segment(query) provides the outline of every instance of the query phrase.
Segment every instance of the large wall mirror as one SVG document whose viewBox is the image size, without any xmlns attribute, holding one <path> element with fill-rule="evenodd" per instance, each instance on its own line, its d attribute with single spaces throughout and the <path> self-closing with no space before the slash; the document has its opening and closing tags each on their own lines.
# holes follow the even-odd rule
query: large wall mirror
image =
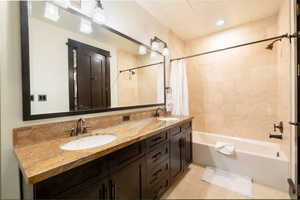
<svg viewBox="0 0 300 200">
<path fill-rule="evenodd" d="M 47 16 L 46 10 L 51 9 L 52 3 L 43 1 L 35 1 L 27 2 L 20 2 L 21 10 L 22 52 L 23 96 L 23 120 L 28 120 L 73 115 L 154 106 L 165 105 L 165 59 L 159 52 L 152 51 L 150 47 L 139 42 L 106 26 L 102 26 L 95 23 L 91 24 L 92 30 L 89 29 L 91 22 L 78 12 L 68 9 L 59 8 L 59 16 Z"/>
</svg>

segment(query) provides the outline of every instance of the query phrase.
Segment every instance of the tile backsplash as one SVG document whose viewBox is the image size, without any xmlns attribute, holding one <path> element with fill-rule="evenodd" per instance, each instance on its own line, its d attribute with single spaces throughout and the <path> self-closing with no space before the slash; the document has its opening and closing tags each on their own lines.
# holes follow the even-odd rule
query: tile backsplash
<svg viewBox="0 0 300 200">
<path fill-rule="evenodd" d="M 71 129 L 75 127 L 76 120 L 72 120 L 70 121 L 60 122 L 38 125 L 30 126 L 26 127 L 16 128 L 13 131 L 13 145 L 16 147 L 20 147 L 34 144 L 54 139 L 64 137 L 69 137 Z M 120 124 L 123 120 L 123 116 L 130 116 L 130 120 L 136 120 L 148 118 L 153 116 L 155 112 L 154 108 L 153 110 L 141 111 L 131 112 L 107 116 L 95 117 L 87 118 L 85 119 L 90 130 L 105 128 L 116 125 Z"/>
</svg>

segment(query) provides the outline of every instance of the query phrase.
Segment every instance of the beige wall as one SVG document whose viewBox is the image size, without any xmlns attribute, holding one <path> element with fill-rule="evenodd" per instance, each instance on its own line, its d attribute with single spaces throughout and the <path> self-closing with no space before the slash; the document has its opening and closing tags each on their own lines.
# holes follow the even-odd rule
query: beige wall
<svg viewBox="0 0 300 200">
<path fill-rule="evenodd" d="M 295 76 L 297 69 L 297 40 L 292 40 L 291 51 L 291 75 L 290 73 L 291 81 L 291 97 L 292 95 L 291 102 L 291 121 L 296 121 L 297 117 L 296 103 L 297 99 L 294 97 L 296 97 L 297 89 L 296 83 L 297 79 L 297 76 Z M 295 126 L 291 126 L 290 147 L 290 152 L 291 156 L 290 163 L 290 176 L 294 181 L 295 185 L 298 185 L 297 175 L 298 173 L 298 165 L 297 161 L 298 157 L 297 152 L 297 140 L 296 131 L 297 127 Z M 293 33 L 297 31 L 297 27 L 296 20 L 297 16 L 296 15 L 297 6 L 296 1 L 292 0 L 290 0 L 290 7 L 291 13 L 290 17 L 291 21 L 291 33 Z"/>
<path fill-rule="evenodd" d="M 268 135 L 272 129 L 273 123 L 286 119 L 277 112 L 283 112 L 286 108 L 286 99 L 279 104 L 280 99 L 277 97 L 282 96 L 283 88 L 279 87 L 280 82 L 283 78 L 278 72 L 277 47 L 272 51 L 266 50 L 265 48 L 269 42 L 234 49 L 195 58 L 188 61 L 188 74 L 191 114 L 195 116 L 194 125 L 194 130 L 265 141 L 269 140 Z M 278 34 L 278 17 L 274 16 L 258 21 L 249 23 L 238 27 L 186 42 L 186 47 L 189 55 L 205 51 L 231 46 L 237 44 L 268 38 Z M 289 133 L 285 131 L 285 138 L 286 142 Z"/>
<path fill-rule="evenodd" d="M 132 75 L 128 72 L 125 72 L 118 75 L 118 106 L 132 106 L 137 105 L 139 104 L 138 93 L 138 82 L 137 75 Z M 120 50 L 118 50 L 117 55 L 118 70 L 123 70 L 128 68 L 137 66 L 138 58 L 134 55 L 130 53 Z"/>
<path fill-rule="evenodd" d="M 284 126 L 285 138 L 284 142 L 285 146 L 285 150 L 288 152 L 289 151 L 290 137 L 291 131 L 289 123 L 291 114 L 291 81 L 290 77 L 291 71 L 291 46 L 289 40 L 283 40 L 282 42 L 277 44 L 277 68 L 278 80 L 277 115 L 280 120 L 284 122 Z M 290 11 L 289 13 L 290 8 L 289 1 L 285 0 L 280 9 L 278 16 L 278 35 L 284 34 L 290 32 L 290 23 L 288 23 L 290 20 Z"/>
</svg>

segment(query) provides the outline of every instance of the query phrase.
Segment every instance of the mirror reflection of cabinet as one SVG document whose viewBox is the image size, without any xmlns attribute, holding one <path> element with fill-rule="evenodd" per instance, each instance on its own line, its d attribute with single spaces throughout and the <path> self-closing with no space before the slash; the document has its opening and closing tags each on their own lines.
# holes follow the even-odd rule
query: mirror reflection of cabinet
<svg viewBox="0 0 300 200">
<path fill-rule="evenodd" d="M 69 63 L 69 91 L 70 109 L 71 111 L 84 110 L 99 108 L 106 108 L 110 107 L 110 67 L 109 62 L 110 52 L 76 41 L 69 39 L 68 41 Z"/>
<path fill-rule="evenodd" d="M 30 1 L 30 7 L 27 1 L 20 1 L 21 11 L 20 15 L 21 29 L 23 92 L 23 120 L 29 120 L 90 113 L 104 112 L 125 109 L 132 109 L 165 105 L 165 58 L 160 52 L 154 51 L 148 46 L 105 25 L 96 24 L 77 9 L 70 7 L 66 9 L 58 7 L 59 15 L 54 19 L 49 19 L 45 13 L 50 3 L 53 9 L 53 2 L 37 1 Z M 89 33 L 81 31 L 83 19 L 89 21 L 91 30 Z M 146 50 L 140 51 L 141 47 Z"/>
</svg>

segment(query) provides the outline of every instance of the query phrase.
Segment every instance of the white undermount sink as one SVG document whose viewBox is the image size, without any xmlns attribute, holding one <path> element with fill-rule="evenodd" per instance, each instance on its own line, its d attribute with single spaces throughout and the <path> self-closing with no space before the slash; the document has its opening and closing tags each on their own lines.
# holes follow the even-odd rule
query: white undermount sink
<svg viewBox="0 0 300 200">
<path fill-rule="evenodd" d="M 161 117 L 157 118 L 158 120 L 165 121 L 178 121 L 179 119 L 178 118 L 170 117 Z"/>
<path fill-rule="evenodd" d="M 82 150 L 97 147 L 104 145 L 113 141 L 117 138 L 116 136 L 112 135 L 96 135 L 92 136 L 89 136 L 74 140 L 64 144 L 60 146 L 61 149 L 66 150 Z"/>
</svg>

